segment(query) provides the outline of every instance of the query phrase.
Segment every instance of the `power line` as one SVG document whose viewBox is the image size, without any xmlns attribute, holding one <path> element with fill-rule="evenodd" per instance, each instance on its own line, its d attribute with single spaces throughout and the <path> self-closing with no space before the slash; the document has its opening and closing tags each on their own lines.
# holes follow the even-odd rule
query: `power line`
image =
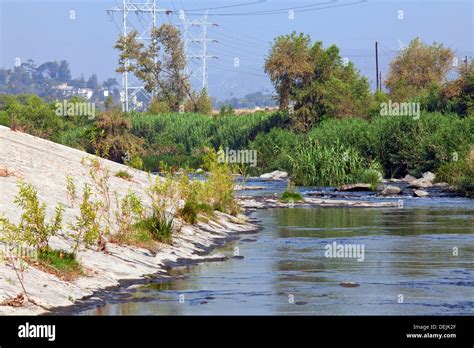
<svg viewBox="0 0 474 348">
<path fill-rule="evenodd" d="M 214 13 L 210 15 L 215 16 L 239 16 L 268 15 L 288 13 L 290 11 L 294 11 L 295 9 L 307 7 L 297 12 L 302 13 L 311 12 L 326 9 L 341 7 L 350 6 L 359 4 L 367 2 L 367 0 L 358 0 L 350 3 L 336 4 L 323 7 L 315 7 L 320 6 L 326 4 L 332 3 L 336 3 L 340 0 L 330 0 L 332 1 L 323 2 L 316 4 L 294 7 L 286 8 L 270 10 L 262 11 L 244 12 L 238 13 Z M 306 8 L 310 6 L 312 8 Z"/>
<path fill-rule="evenodd" d="M 222 6 L 209 8 L 193 9 L 189 9 L 185 11 L 190 12 L 191 12 L 207 10 L 212 10 L 219 9 L 230 8 L 246 6 L 264 3 L 268 1 L 266 0 L 258 0 L 251 2 L 238 4 Z"/>
</svg>

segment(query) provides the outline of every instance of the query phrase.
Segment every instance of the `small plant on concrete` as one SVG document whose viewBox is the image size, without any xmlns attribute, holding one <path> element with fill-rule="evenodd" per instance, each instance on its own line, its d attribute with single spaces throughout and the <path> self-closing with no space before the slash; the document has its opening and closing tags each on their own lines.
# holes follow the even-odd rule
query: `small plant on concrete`
<svg viewBox="0 0 474 348">
<path fill-rule="evenodd" d="M 38 198 L 37 190 L 33 186 L 22 181 L 18 184 L 19 192 L 14 202 L 23 211 L 18 225 L 8 224 L 20 237 L 20 239 L 36 249 L 38 251 L 48 248 L 48 242 L 50 237 L 56 235 L 62 228 L 62 215 L 63 209 L 60 204 L 56 208 L 55 216 L 51 219 L 49 223 L 45 223 L 46 217 L 46 203 L 41 203 Z"/>
<path fill-rule="evenodd" d="M 0 217 L 0 241 L 7 244 L 5 258 L 14 270 L 19 281 L 25 296 L 30 301 L 24 285 L 23 277 L 24 271 L 28 262 L 32 261 L 28 255 L 17 255 L 14 250 L 25 244 L 33 248 L 35 256 L 49 249 L 49 238 L 57 234 L 62 228 L 62 208 L 59 204 L 56 208 L 55 216 L 47 224 L 46 219 L 46 203 L 41 203 L 39 199 L 37 190 L 30 184 L 20 181 L 18 185 L 19 191 L 14 202 L 22 211 L 19 223 L 15 224 L 11 222 L 5 217 Z"/>
<path fill-rule="evenodd" d="M 41 251 L 38 256 L 38 260 L 37 264 L 40 268 L 44 268 L 46 270 L 50 273 L 54 274 L 60 278 L 68 281 L 76 278 L 83 273 L 82 268 L 79 262 L 76 258 L 74 252 L 68 252 L 64 250 L 53 250 L 49 248 Z"/>
<path fill-rule="evenodd" d="M 107 226 L 110 226 L 112 213 L 111 210 L 112 203 L 111 199 L 109 182 L 110 176 L 110 172 L 108 168 L 103 165 L 100 159 L 96 158 L 89 158 L 89 175 L 92 181 L 94 186 L 94 190 L 100 199 L 101 203 L 101 211 L 100 209 L 101 216 L 105 221 Z M 85 162 L 83 159 L 83 163 Z"/>
<path fill-rule="evenodd" d="M 171 244 L 172 239 L 174 215 L 177 211 L 179 202 L 179 193 L 178 184 L 170 171 L 169 171 L 165 178 L 157 177 L 147 190 L 147 193 L 151 201 L 152 211 L 151 216 L 141 221 L 137 224 L 137 227 L 147 229 L 151 234 L 155 240 L 165 243 Z"/>
<path fill-rule="evenodd" d="M 120 170 L 114 175 L 117 177 L 125 180 L 130 181 L 133 177 L 129 172 L 124 170 Z"/>
<path fill-rule="evenodd" d="M 74 178 L 70 174 L 66 176 L 67 198 L 70 205 L 70 206 L 74 207 L 75 202 L 77 198 L 77 196 L 76 187 L 74 182 Z"/>
<path fill-rule="evenodd" d="M 88 247 L 97 244 L 99 250 L 103 250 L 105 247 L 105 240 L 103 240 L 103 236 L 107 233 L 108 230 L 103 230 L 100 223 L 100 218 L 98 214 L 100 210 L 101 203 L 93 200 L 92 197 L 92 192 L 88 184 L 86 183 L 83 190 L 83 196 L 82 201 L 79 207 L 80 211 L 80 215 L 76 217 L 76 223 L 70 225 L 72 232 L 72 237 L 75 242 L 73 253 L 76 255 L 81 243 Z"/>
<path fill-rule="evenodd" d="M 144 208 L 142 203 L 140 197 L 133 192 L 130 192 L 120 200 L 117 193 L 115 193 L 116 202 L 116 206 L 115 217 L 117 228 L 117 232 L 114 236 L 115 239 L 120 242 L 126 242 L 130 237 L 135 228 L 134 226 L 137 221 L 144 218 Z"/>
<path fill-rule="evenodd" d="M 23 294 L 19 294 L 16 298 L 5 301 L 5 304 L 15 304 L 22 305 L 22 301 L 18 301 L 24 297 L 29 301 L 29 297 L 24 284 L 24 274 L 27 264 L 22 257 L 18 257 L 10 248 L 10 246 L 21 245 L 23 242 L 20 235 L 16 233 L 16 226 L 12 225 L 9 220 L 2 216 L 0 219 L 0 242 L 6 243 L 5 252 L 0 253 L 0 261 L 6 261 L 13 269 L 22 289 Z M 10 278 L 10 280 L 13 285 L 13 281 Z"/>
<path fill-rule="evenodd" d="M 212 206 L 207 203 L 202 201 L 203 197 L 203 191 L 204 185 L 201 181 L 197 180 L 190 180 L 187 171 L 181 177 L 179 184 L 179 190 L 180 196 L 183 200 L 185 204 L 178 212 L 179 216 L 185 221 L 192 224 L 196 223 L 198 219 L 199 214 L 207 216 L 213 216 L 213 210 Z"/>
</svg>

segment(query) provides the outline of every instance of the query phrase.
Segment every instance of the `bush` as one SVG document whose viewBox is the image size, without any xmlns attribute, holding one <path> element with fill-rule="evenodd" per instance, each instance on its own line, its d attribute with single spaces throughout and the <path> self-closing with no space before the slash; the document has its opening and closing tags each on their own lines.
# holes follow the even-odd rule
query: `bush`
<svg viewBox="0 0 474 348">
<path fill-rule="evenodd" d="M 230 167 L 226 162 L 220 163 L 217 159 L 217 152 L 210 150 L 205 161 L 205 168 L 209 171 L 208 176 L 203 189 L 203 197 L 205 197 L 205 201 L 211 205 L 213 209 L 219 211 L 233 215 L 238 215 L 240 208 L 235 196 L 235 184 L 233 180 L 233 175 Z"/>
<path fill-rule="evenodd" d="M 207 216 L 213 216 L 213 207 L 206 202 L 205 190 L 206 184 L 196 180 L 190 180 L 187 171 L 181 177 L 179 184 L 180 197 L 185 201 L 184 207 L 179 210 L 179 216 L 185 221 L 192 224 L 197 222 L 199 214 L 203 214 Z"/>
<path fill-rule="evenodd" d="M 90 134 L 91 138 L 91 143 L 93 147 L 91 152 L 119 163 L 123 163 L 127 158 L 131 159 L 142 154 L 143 140 L 131 133 L 132 124 L 130 116 L 123 114 L 119 109 L 112 109 L 99 114 L 96 123 L 96 129 Z"/>
<path fill-rule="evenodd" d="M 155 98 L 154 98 L 151 103 L 148 109 L 148 112 L 153 115 L 156 115 L 162 113 L 168 113 L 172 110 L 166 101 L 162 101 Z"/>
<path fill-rule="evenodd" d="M 82 242 L 87 248 L 97 243 L 99 251 L 100 250 L 105 248 L 105 242 L 100 238 L 109 232 L 108 230 L 104 230 L 101 224 L 99 213 L 101 206 L 100 202 L 92 200 L 92 192 L 89 186 L 86 184 L 84 185 L 82 202 L 79 207 L 80 209 L 80 215 L 76 217 L 76 223 L 70 225 L 72 233 L 71 235 L 75 243 L 73 251 L 76 254 Z"/>
<path fill-rule="evenodd" d="M 178 209 L 179 199 L 178 185 L 171 172 L 169 170 L 165 178 L 157 177 L 147 190 L 147 193 L 151 201 L 152 212 L 151 217 L 142 219 L 136 226 L 139 228 L 147 230 L 151 234 L 155 240 L 165 243 L 170 244 L 172 243 L 172 238 L 174 215 Z"/>
<path fill-rule="evenodd" d="M 62 228 L 62 217 L 63 209 L 59 204 L 56 208 L 55 216 L 51 219 L 49 223 L 46 223 L 46 203 L 41 203 L 38 198 L 37 190 L 33 186 L 22 181 L 18 183 L 19 192 L 14 202 L 22 211 L 19 223 L 16 225 L 4 218 L 0 222 L 2 225 L 0 229 L 5 234 L 14 236 L 16 242 L 21 243 L 25 243 L 39 251 L 47 249 L 50 237 L 56 235 Z"/>
<path fill-rule="evenodd" d="M 1 120 L 2 124 L 9 126 L 14 130 L 22 131 L 33 135 L 48 139 L 56 140 L 58 135 L 65 129 L 65 118 L 56 115 L 54 104 L 49 104 L 45 102 L 39 97 L 35 95 L 25 95 L 11 96 L 7 95 L 2 97 L 2 113 Z"/>
<path fill-rule="evenodd" d="M 114 175 L 117 177 L 125 180 L 130 181 L 133 177 L 130 173 L 124 170 L 120 170 Z"/>
<path fill-rule="evenodd" d="M 160 214 L 159 215 L 153 214 L 152 216 L 141 220 L 134 225 L 135 228 L 140 230 L 145 231 L 151 235 L 153 239 L 159 242 L 167 244 L 172 244 L 173 224 L 173 218 L 171 217 L 167 218 Z"/>
<path fill-rule="evenodd" d="M 293 182 L 289 180 L 287 190 L 283 193 L 280 199 L 283 202 L 288 203 L 299 202 L 304 200 L 302 195 L 298 192 L 296 192 L 296 188 Z"/>
<path fill-rule="evenodd" d="M 368 161 L 377 160 L 381 164 L 385 177 L 402 177 L 407 174 L 418 176 L 427 171 L 434 171 L 442 164 L 449 160 L 454 152 L 463 153 L 474 141 L 474 117 L 467 117 L 462 119 L 454 115 L 442 115 L 438 113 L 422 113 L 420 119 L 416 120 L 411 117 L 403 117 L 375 116 L 371 122 L 359 119 L 327 120 L 317 127 L 312 129 L 309 134 L 322 145 L 329 146 L 335 146 L 339 144 L 356 149 L 362 157 Z"/>
<path fill-rule="evenodd" d="M 253 174 L 260 174 L 277 170 L 283 170 L 287 172 L 291 170 L 291 164 L 288 156 L 292 153 L 297 144 L 303 140 L 303 136 L 286 129 L 274 128 L 267 133 L 261 133 L 256 136 L 255 140 L 250 143 L 249 148 L 257 151 L 257 168 L 252 169 Z"/>
<path fill-rule="evenodd" d="M 466 197 L 474 197 L 474 149 L 470 149 L 466 154 L 462 155 L 459 160 L 446 163 L 440 166 L 436 174 L 436 180 L 440 182 L 444 181 L 456 186 Z"/>
<path fill-rule="evenodd" d="M 182 114 L 173 113 L 156 115 L 132 114 L 132 134 L 145 140 L 146 144 L 146 153 L 144 157 L 144 169 L 157 172 L 158 164 L 162 161 L 170 166 L 198 168 L 202 165 L 205 147 L 212 147 L 216 150 L 220 147 L 234 149 L 244 149 L 260 133 L 270 131 L 273 127 L 284 124 L 287 120 L 287 115 L 279 113 L 258 112 L 250 115 L 236 116 L 210 117 L 206 115 L 186 113 Z"/>
<path fill-rule="evenodd" d="M 38 259 L 39 264 L 51 273 L 55 274 L 64 279 L 69 280 L 75 279 L 83 273 L 82 266 L 77 260 L 74 253 L 70 253 L 66 251 L 62 250 L 53 250 L 48 248 L 43 250 L 39 252 Z"/>
<path fill-rule="evenodd" d="M 114 236 L 115 239 L 120 242 L 127 242 L 132 238 L 134 230 L 134 224 L 138 221 L 144 217 L 144 208 L 141 201 L 140 197 L 133 192 L 129 192 L 128 194 L 123 197 L 121 201 L 119 200 L 117 192 L 115 195 L 116 204 L 115 219 L 117 227 L 117 232 Z"/>
</svg>

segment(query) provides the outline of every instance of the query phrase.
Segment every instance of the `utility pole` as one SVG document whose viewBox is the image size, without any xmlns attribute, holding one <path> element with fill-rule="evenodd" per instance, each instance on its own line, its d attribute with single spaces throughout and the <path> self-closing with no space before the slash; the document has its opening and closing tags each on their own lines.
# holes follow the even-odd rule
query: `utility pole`
<svg viewBox="0 0 474 348">
<path fill-rule="evenodd" d="M 208 11 L 206 11 L 205 15 L 198 20 L 191 20 L 182 9 L 179 17 L 182 23 L 184 30 L 184 44 L 188 65 L 191 59 L 197 59 L 201 61 L 201 65 L 199 69 L 190 75 L 194 77 L 201 83 L 201 88 L 207 90 L 208 84 L 208 59 L 210 58 L 217 59 L 217 56 L 209 55 L 208 50 L 208 42 L 217 42 L 217 40 L 209 39 L 207 35 L 208 33 L 208 26 L 218 26 L 216 23 L 208 22 Z M 196 34 L 193 34 L 192 27 L 202 28 L 200 32 Z M 199 50 L 194 49 L 196 43 L 201 44 L 201 46 Z M 187 69 L 187 73 L 189 76 L 189 66 Z"/>
<path fill-rule="evenodd" d="M 107 13 L 112 20 L 114 20 L 113 15 L 117 12 L 121 14 L 121 36 L 127 36 L 133 30 L 138 31 L 137 40 L 147 45 L 151 42 L 151 33 L 157 24 L 157 14 L 169 14 L 173 11 L 157 7 L 156 0 L 137 1 L 129 0 L 122 0 L 122 5 L 107 9 Z M 153 97 L 153 93 L 147 93 L 143 86 L 134 76 L 130 76 L 127 71 L 122 74 L 122 90 L 121 95 L 122 111 L 126 112 L 133 110 L 140 109 L 144 107 L 143 103 L 138 100 L 139 95 L 149 103 Z M 136 28 L 144 28 L 139 30 Z"/>
<path fill-rule="evenodd" d="M 375 45 L 375 49 L 376 67 L 376 91 L 379 91 L 380 89 L 379 76 L 379 72 L 378 55 L 378 43 L 376 40 Z"/>
<path fill-rule="evenodd" d="M 382 74 L 380 70 L 379 75 L 379 89 L 381 92 L 382 88 Z"/>
</svg>

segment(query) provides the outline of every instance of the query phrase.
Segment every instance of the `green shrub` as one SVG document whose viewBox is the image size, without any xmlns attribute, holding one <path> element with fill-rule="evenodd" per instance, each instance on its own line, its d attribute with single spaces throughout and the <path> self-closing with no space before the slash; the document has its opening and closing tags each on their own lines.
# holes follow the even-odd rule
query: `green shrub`
<svg viewBox="0 0 474 348">
<path fill-rule="evenodd" d="M 456 186 L 466 197 L 474 197 L 474 149 L 472 149 L 463 155 L 456 161 L 448 162 L 440 166 L 436 173 L 436 180 L 439 182 L 446 182 Z"/>
<path fill-rule="evenodd" d="M 83 273 L 82 266 L 76 258 L 74 253 L 70 253 L 66 251 L 62 250 L 54 250 L 47 248 L 48 249 L 41 250 L 38 255 L 38 260 L 40 264 L 44 267 L 46 267 L 49 272 L 57 274 L 60 278 L 66 278 L 67 280 L 71 280 L 77 277 Z"/>
<path fill-rule="evenodd" d="M 120 242 L 127 242 L 131 239 L 133 239 L 134 225 L 136 222 L 143 218 L 145 213 L 143 205 L 141 201 L 140 197 L 133 192 L 130 192 L 121 199 L 123 200 L 119 200 L 117 192 L 115 195 L 116 204 L 115 217 L 115 222 L 117 226 L 117 232 L 113 235 L 114 239 Z"/>
<path fill-rule="evenodd" d="M 205 168 L 208 169 L 208 176 L 203 189 L 203 199 L 200 201 L 206 201 L 212 206 L 213 210 L 219 211 L 233 215 L 238 215 L 240 208 L 235 196 L 235 185 L 232 172 L 230 165 L 225 162 L 221 163 L 217 160 L 217 153 L 211 149 L 208 153 L 205 163 Z"/>
<path fill-rule="evenodd" d="M 362 169 L 360 173 L 357 177 L 356 181 L 363 183 L 370 184 L 371 186 L 371 190 L 374 191 L 378 188 L 377 187 L 382 180 L 383 178 L 382 174 L 381 165 L 377 162 L 374 161 L 369 164 L 369 168 L 365 169 Z"/>
<path fill-rule="evenodd" d="M 80 211 L 80 215 L 76 216 L 76 220 L 75 224 L 71 224 L 70 228 L 72 232 L 71 236 L 75 242 L 73 252 L 76 254 L 82 242 L 86 248 L 96 244 L 98 244 L 98 249 L 101 249 L 105 242 L 100 240 L 101 236 L 107 234 L 108 230 L 106 232 L 101 225 L 99 213 L 101 206 L 100 202 L 92 200 L 92 192 L 88 184 L 86 183 L 83 189 L 83 196 L 82 201 L 79 207 Z"/>
<path fill-rule="evenodd" d="M 283 193 L 280 199 L 283 202 L 288 203 L 299 202 L 304 200 L 302 194 L 296 191 L 296 187 L 292 181 L 289 181 L 287 190 Z"/>
<path fill-rule="evenodd" d="M 125 180 L 130 181 L 133 177 L 129 172 L 124 170 L 120 170 L 114 175 L 117 177 Z"/>
<path fill-rule="evenodd" d="M 151 201 L 151 207 L 152 211 L 151 216 L 142 219 L 136 226 L 139 228 L 147 230 L 152 235 L 155 240 L 165 243 L 172 244 L 172 239 L 174 215 L 177 211 L 179 202 L 178 201 L 179 197 L 178 184 L 170 171 L 169 170 L 165 178 L 157 177 L 147 190 L 147 193 Z"/>
<path fill-rule="evenodd" d="M 153 239 L 159 242 L 167 244 L 172 244 L 173 226 L 174 217 L 166 217 L 162 214 L 157 215 L 155 214 L 151 216 L 143 219 L 136 223 L 134 226 L 137 230 L 145 231 L 151 235 Z"/>
<path fill-rule="evenodd" d="M 15 199 L 15 203 L 22 211 L 19 223 L 16 225 L 4 220 L 4 226 L 11 230 L 9 233 L 17 234 L 17 241 L 26 243 L 34 248 L 38 251 L 48 248 L 49 238 L 57 234 L 62 228 L 62 217 L 63 209 L 60 204 L 56 208 L 55 216 L 51 219 L 49 223 L 46 223 L 46 203 L 41 203 L 38 198 L 38 191 L 30 184 L 20 181 L 18 185 L 19 192 Z"/>
<path fill-rule="evenodd" d="M 293 152 L 298 143 L 303 140 L 303 136 L 286 129 L 277 128 L 273 128 L 267 133 L 261 133 L 256 136 L 255 140 L 249 144 L 249 148 L 257 151 L 257 168 L 252 168 L 251 171 L 254 174 L 260 174 L 277 170 L 283 170 L 287 172 L 291 170 L 291 164 L 288 156 Z"/>
</svg>

